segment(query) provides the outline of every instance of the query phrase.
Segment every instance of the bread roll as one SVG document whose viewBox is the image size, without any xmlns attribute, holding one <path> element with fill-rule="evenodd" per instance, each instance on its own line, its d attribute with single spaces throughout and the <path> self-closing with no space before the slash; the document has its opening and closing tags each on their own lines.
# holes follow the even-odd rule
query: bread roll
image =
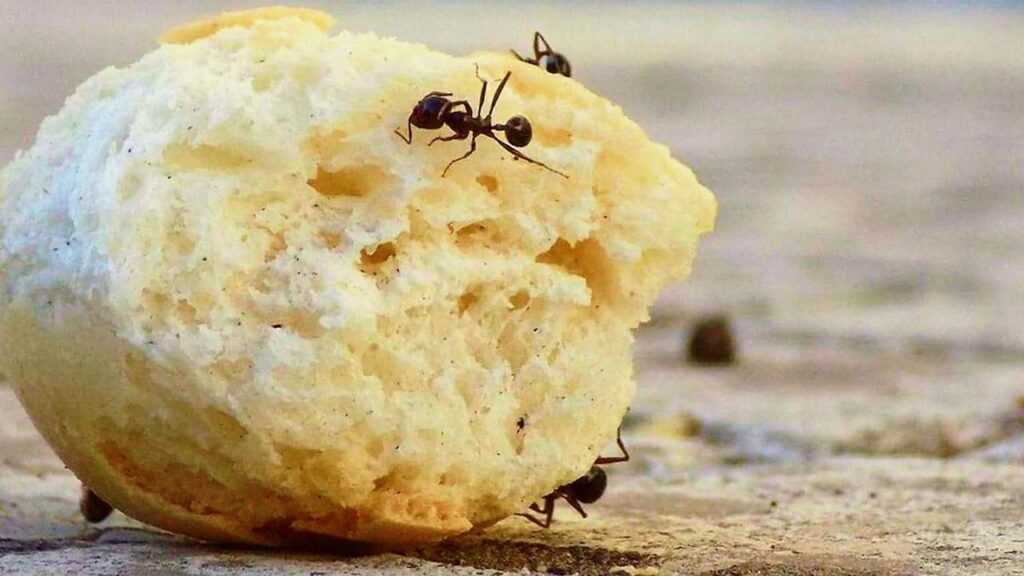
<svg viewBox="0 0 1024 576">
<path fill-rule="evenodd" d="M 616 107 L 576 82 L 497 53 L 455 57 L 373 34 L 327 33 L 330 16 L 276 9 L 228 15 L 170 32 L 166 43 L 127 68 L 108 68 L 85 82 L 41 128 L 34 144 L 0 173 L 0 365 L 38 428 L 74 473 L 113 506 L 146 523 L 202 539 L 278 545 L 317 536 L 389 544 L 433 541 L 493 523 L 582 474 L 613 438 L 633 395 L 631 336 L 662 286 L 688 275 L 699 235 L 712 230 L 717 205 L 708 190 Z M 487 80 L 513 73 L 495 111 L 496 122 L 520 113 L 531 120 L 535 137 L 523 152 L 569 176 L 515 160 L 492 141 L 481 138 L 476 153 L 440 176 L 447 163 L 468 149 L 467 141 L 427 145 L 428 139 L 448 131 L 416 132 L 410 146 L 394 133 L 424 94 L 438 89 L 475 103 L 480 87 L 476 67 Z"/>
</svg>

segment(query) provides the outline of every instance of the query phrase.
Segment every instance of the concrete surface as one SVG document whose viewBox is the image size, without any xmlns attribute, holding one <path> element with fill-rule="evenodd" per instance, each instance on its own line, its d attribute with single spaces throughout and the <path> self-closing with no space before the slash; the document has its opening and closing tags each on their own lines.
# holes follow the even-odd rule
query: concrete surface
<svg viewBox="0 0 1024 576">
<path fill-rule="evenodd" d="M 411 37 L 453 52 L 526 46 L 535 27 L 572 59 L 578 79 L 614 99 L 689 165 L 721 198 L 720 228 L 703 244 L 692 280 L 668 290 L 637 339 L 637 373 L 641 388 L 624 431 L 635 460 L 611 471 L 610 489 L 585 521 L 563 511 L 547 532 L 517 518 L 441 546 L 381 554 L 343 550 L 287 553 L 208 546 L 154 531 L 118 515 L 97 527 L 86 526 L 77 513 L 78 484 L 38 437 L 8 388 L 0 384 L 0 574 L 500 574 L 517 573 L 761 575 L 1024 574 L 1024 161 L 1024 12 L 853 10 L 737 6 L 625 5 L 594 3 L 564 7 L 353 5 L 340 9 L 342 25 Z M 15 1 L 0 7 L 0 158 L 5 162 L 76 83 L 105 64 L 130 62 L 148 48 L 159 31 L 208 9 L 195 0 L 161 5 Z M 730 315 L 736 327 L 740 362 L 730 368 L 697 368 L 682 362 L 685 338 L 698 315 L 721 311 Z"/>
</svg>

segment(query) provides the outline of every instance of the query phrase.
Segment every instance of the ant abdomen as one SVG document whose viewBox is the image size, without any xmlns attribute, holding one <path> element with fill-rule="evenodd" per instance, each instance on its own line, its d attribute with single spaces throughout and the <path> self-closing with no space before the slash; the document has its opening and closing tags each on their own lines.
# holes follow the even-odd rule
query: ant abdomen
<svg viewBox="0 0 1024 576">
<path fill-rule="evenodd" d="M 586 504 L 591 504 L 602 498 L 607 486 L 607 476 L 604 470 L 600 467 L 596 465 L 591 467 L 587 473 L 574 481 L 568 486 L 571 492 L 579 502 Z"/>
<path fill-rule="evenodd" d="M 517 115 L 509 119 L 504 126 L 505 130 L 506 138 L 509 144 L 520 148 L 528 145 L 532 140 L 532 126 L 529 120 L 525 116 Z"/>
</svg>

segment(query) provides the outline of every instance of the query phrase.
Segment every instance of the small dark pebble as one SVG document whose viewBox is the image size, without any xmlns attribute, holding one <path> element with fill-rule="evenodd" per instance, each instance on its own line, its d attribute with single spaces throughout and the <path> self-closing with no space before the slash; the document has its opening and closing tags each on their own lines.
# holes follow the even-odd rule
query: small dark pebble
<svg viewBox="0 0 1024 576">
<path fill-rule="evenodd" d="M 274 329 L 279 329 L 283 327 L 283 324 L 273 324 L 271 327 Z"/>
<path fill-rule="evenodd" d="M 98 523 L 108 518 L 113 511 L 113 507 L 101 498 L 89 488 L 83 485 L 80 503 L 80 511 L 87 522 L 92 523 Z"/>
<path fill-rule="evenodd" d="M 694 326 L 687 347 L 687 361 L 694 364 L 703 365 L 726 365 L 736 363 L 736 345 L 731 326 L 727 317 L 719 315 L 700 318 Z"/>
</svg>

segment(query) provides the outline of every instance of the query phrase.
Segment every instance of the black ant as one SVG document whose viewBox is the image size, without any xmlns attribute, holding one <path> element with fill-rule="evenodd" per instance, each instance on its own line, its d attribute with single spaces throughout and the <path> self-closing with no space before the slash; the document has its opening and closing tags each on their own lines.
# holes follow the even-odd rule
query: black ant
<svg viewBox="0 0 1024 576">
<path fill-rule="evenodd" d="M 114 508 L 89 488 L 83 485 L 79 507 L 81 513 L 87 522 L 92 523 L 100 523 L 112 514 Z"/>
<path fill-rule="evenodd" d="M 617 444 L 623 456 L 609 457 L 599 457 L 588 471 L 584 475 L 570 483 L 559 487 L 543 498 L 544 504 L 543 509 L 536 503 L 531 504 L 530 510 L 544 516 L 543 521 L 528 513 L 516 513 L 543 528 L 549 528 L 552 523 L 555 503 L 559 498 L 563 499 L 579 513 L 584 518 L 588 517 L 581 504 L 592 504 L 602 497 L 607 486 L 607 476 L 601 466 L 616 463 L 629 461 L 630 457 L 622 441 L 620 429 L 617 433 Z"/>
<path fill-rule="evenodd" d="M 571 77 L 571 66 L 568 59 L 560 53 L 553 51 L 548 43 L 540 32 L 535 32 L 533 44 L 534 58 L 526 58 L 522 56 L 514 50 L 511 50 L 512 54 L 518 59 L 523 62 L 536 65 L 550 73 L 555 74 L 560 74 L 566 77 Z M 540 49 L 540 43 L 543 43 L 544 49 Z"/>
<path fill-rule="evenodd" d="M 565 178 L 567 175 L 527 156 L 515 149 L 527 146 L 532 141 L 532 127 L 530 122 L 525 116 L 519 115 L 513 116 L 504 124 L 492 124 L 491 117 L 497 102 L 511 74 L 507 72 L 498 87 L 491 102 L 487 115 L 483 117 L 478 113 L 482 110 L 486 100 L 488 84 L 480 75 L 477 66 L 477 77 L 483 83 L 476 115 L 468 100 L 451 101 L 449 92 L 430 92 L 419 101 L 413 109 L 408 119 L 408 136 L 402 135 L 399 129 L 394 130 L 407 144 L 412 144 L 412 126 L 425 130 L 436 130 L 446 126 L 453 131 L 453 135 L 435 137 L 428 145 L 441 141 L 463 140 L 471 136 L 471 143 L 469 151 L 448 163 L 442 174 L 443 178 L 452 165 L 467 158 L 476 151 L 476 137 L 483 136 L 490 138 L 515 157 L 540 166 Z M 497 138 L 494 132 L 504 132 L 507 143 Z"/>
</svg>

